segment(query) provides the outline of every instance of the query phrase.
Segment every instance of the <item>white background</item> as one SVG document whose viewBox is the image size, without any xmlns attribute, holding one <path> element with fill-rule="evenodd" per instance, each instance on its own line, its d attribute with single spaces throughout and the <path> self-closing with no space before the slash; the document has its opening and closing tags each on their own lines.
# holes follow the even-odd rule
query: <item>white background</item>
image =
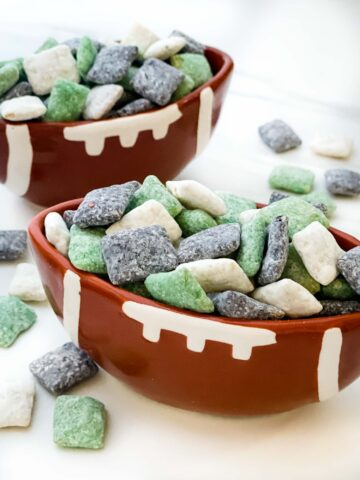
<svg viewBox="0 0 360 480">
<path fill-rule="evenodd" d="M 282 163 L 309 166 L 316 174 L 316 188 L 323 189 L 323 172 L 328 168 L 343 166 L 360 170 L 360 54 L 360 2 L 355 0 L 305 0 L 139 1 L 13 1 L 0 11 L 0 58 L 31 53 L 49 34 L 61 40 L 75 34 L 90 34 L 102 38 L 120 38 L 134 21 L 140 21 L 164 36 L 174 28 L 181 29 L 209 44 L 224 49 L 235 58 L 236 70 L 216 133 L 204 154 L 189 165 L 179 178 L 194 178 L 218 189 L 225 189 L 265 202 L 270 192 L 266 182 L 272 166 Z M 10 429 L 0 431 L 0 480 L 38 479 L 71 480 L 93 479 L 156 480 L 258 480 L 266 478 L 281 480 L 358 480 L 360 476 L 359 444 L 360 440 L 360 382 L 356 382 L 341 394 L 325 403 L 311 405 L 285 414 L 253 418 L 225 418 L 192 413 L 161 405 L 140 396 L 102 371 L 96 378 L 76 388 L 71 392 L 91 395 L 104 402 L 108 411 L 108 428 L 105 448 L 101 451 L 60 450 L 52 442 L 52 415 L 54 399 L 38 386 L 32 425 L 28 430 Z M 0 351 L 0 374 L 25 370 L 31 360 L 66 341 L 67 336 L 47 305 L 36 307 L 39 317 L 38 323 L 9 349 Z M 303 139 L 302 147 L 293 152 L 275 156 L 258 139 L 257 126 L 277 116 L 289 122 Z M 309 143 L 316 130 L 327 132 L 343 132 L 354 138 L 355 148 L 351 159 L 342 161 L 317 157 L 310 152 Z M 25 227 L 38 208 L 14 196 L 0 187 L 0 228 Z M 338 200 L 338 210 L 332 224 L 360 237 L 359 199 Z M 14 264 L 1 264 L 0 269 L 0 295 L 5 294 L 14 269 Z"/>
</svg>

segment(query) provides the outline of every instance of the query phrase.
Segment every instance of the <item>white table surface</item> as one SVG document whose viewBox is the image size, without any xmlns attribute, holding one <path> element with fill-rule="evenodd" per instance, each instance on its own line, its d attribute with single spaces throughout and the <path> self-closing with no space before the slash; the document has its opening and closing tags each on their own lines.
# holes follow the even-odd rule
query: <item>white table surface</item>
<svg viewBox="0 0 360 480">
<path fill-rule="evenodd" d="M 283 163 L 308 166 L 316 173 L 316 188 L 323 189 L 323 172 L 328 168 L 343 166 L 360 170 L 360 138 L 359 123 L 360 101 L 360 63 L 356 46 L 360 40 L 358 28 L 359 3 L 354 1 L 317 1 L 292 2 L 259 0 L 223 1 L 220 14 L 215 1 L 175 3 L 179 11 L 179 20 L 168 10 L 175 2 L 154 1 L 157 16 L 147 4 L 140 2 L 141 19 L 165 34 L 173 25 L 189 32 L 200 30 L 202 38 L 231 52 L 236 60 L 236 73 L 215 135 L 205 152 L 182 172 L 179 178 L 193 178 L 217 189 L 226 189 L 259 201 L 266 201 L 270 193 L 266 178 L 273 166 Z M 358 480 L 360 476 L 360 458 L 358 453 L 360 437 L 360 381 L 356 382 L 336 397 L 322 404 L 313 404 L 285 414 L 251 418 L 229 418 L 191 413 L 156 403 L 137 394 L 102 371 L 97 377 L 72 390 L 72 393 L 91 395 L 105 403 L 108 413 L 108 425 L 105 448 L 101 451 L 60 450 L 52 442 L 53 397 L 38 385 L 32 424 L 29 429 L 7 429 L 0 431 L 0 480 L 17 480 L 28 478 L 40 480 L 86 479 L 163 480 L 259 480 L 264 478 L 282 480 Z M 132 15 L 110 0 L 101 1 L 102 8 L 112 8 L 117 15 L 110 15 L 100 27 L 97 18 L 99 2 L 77 2 L 65 0 L 51 3 L 39 2 L 14 1 L 1 19 L 0 52 L 1 56 L 18 54 L 26 48 L 31 51 L 45 35 L 53 35 L 62 38 L 68 33 L 85 32 L 114 35 L 123 30 Z M 36 325 L 10 348 L 0 350 L 0 373 L 25 371 L 31 360 L 68 340 L 67 335 L 47 304 L 35 306 L 39 318 Z M 277 116 L 290 123 L 303 139 L 301 149 L 276 156 L 260 142 L 257 133 L 258 125 Z M 316 130 L 343 132 L 354 138 L 355 147 L 351 159 L 341 161 L 320 157 L 311 153 L 309 143 Z M 16 197 L 0 186 L 0 228 L 24 228 L 39 208 Z M 337 200 L 338 209 L 332 224 L 360 238 L 360 199 L 341 200 Z M 16 265 L 4 263 L 0 265 L 0 295 L 5 295 Z M 208 8 L 208 23 L 199 25 L 196 10 L 202 12 L 205 4 Z M 168 15 L 158 16 L 161 7 Z M 26 28 L 20 28 L 15 19 L 21 21 Z M 188 8 L 196 13 L 189 17 Z M 29 32 L 29 41 L 23 32 Z"/>
</svg>

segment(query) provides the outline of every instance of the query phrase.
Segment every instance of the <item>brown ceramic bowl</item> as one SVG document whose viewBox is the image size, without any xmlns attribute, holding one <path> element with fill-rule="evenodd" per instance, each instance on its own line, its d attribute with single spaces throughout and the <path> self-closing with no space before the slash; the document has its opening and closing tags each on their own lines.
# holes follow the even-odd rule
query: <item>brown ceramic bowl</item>
<svg viewBox="0 0 360 480">
<path fill-rule="evenodd" d="M 54 310 L 75 342 L 92 356 L 97 363 L 110 373 L 130 385 L 139 392 L 155 400 L 190 410 L 230 415 L 254 415 L 286 411 L 308 403 L 326 400 L 360 376 L 360 313 L 320 318 L 313 318 L 279 321 L 265 321 L 233 320 L 219 316 L 198 314 L 165 305 L 136 295 L 115 286 L 95 275 L 78 270 L 48 243 L 44 235 L 44 219 L 48 212 L 55 211 L 61 213 L 67 209 L 76 209 L 81 201 L 73 200 L 53 207 L 38 214 L 30 224 L 29 233 L 34 254 L 48 298 Z M 358 240 L 332 227 L 332 232 L 343 249 L 347 250 L 360 244 Z"/>
<path fill-rule="evenodd" d="M 203 85 L 177 102 L 153 111 L 128 117 L 95 121 L 63 122 L 43 122 L 11 123 L 0 119 L 0 180 L 16 193 L 35 203 L 46 206 L 85 195 L 89 191 L 96 188 L 135 179 L 141 182 L 148 174 L 154 174 L 163 180 L 175 177 L 195 155 L 201 152 L 206 145 L 217 122 L 233 68 L 233 62 L 228 55 L 214 48 L 207 48 L 205 53 L 212 67 L 214 77 Z"/>
</svg>

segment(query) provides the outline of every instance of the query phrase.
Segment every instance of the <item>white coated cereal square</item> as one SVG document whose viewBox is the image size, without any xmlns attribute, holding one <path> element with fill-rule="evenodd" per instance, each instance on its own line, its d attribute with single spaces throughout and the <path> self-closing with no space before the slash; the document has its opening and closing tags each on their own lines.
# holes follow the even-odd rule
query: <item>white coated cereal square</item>
<svg viewBox="0 0 360 480">
<path fill-rule="evenodd" d="M 13 427 L 27 427 L 30 425 L 35 392 L 35 387 L 33 378 L 29 375 L 25 375 L 12 378 L 0 378 L 0 428 Z"/>
<path fill-rule="evenodd" d="M 91 89 L 87 97 L 86 103 L 83 115 L 84 119 L 92 119 L 96 120 L 101 118 L 111 111 L 111 110 L 121 97 L 124 90 L 122 86 L 113 84 L 109 84 L 105 85 L 97 86 Z"/>
<path fill-rule="evenodd" d="M 41 280 L 40 276 L 36 267 L 34 264 L 26 263 L 19 263 L 16 268 L 15 274 L 9 286 L 9 295 L 15 296 L 24 301 L 36 301 L 38 302 L 46 300 L 46 295 Z"/>
<path fill-rule="evenodd" d="M 293 244 L 301 258 L 308 272 L 316 281 L 325 286 L 331 283 L 338 276 L 339 272 L 337 266 L 337 262 L 344 252 L 337 243 L 333 235 L 322 225 L 317 221 L 310 224 L 302 230 L 296 233 L 293 237 Z"/>
<path fill-rule="evenodd" d="M 7 100 L 1 103 L 0 112 L 2 117 L 7 120 L 16 122 L 17 121 L 25 121 L 41 117 L 46 113 L 47 109 L 43 102 L 38 97 L 29 95 L 27 96 L 23 96 Z"/>
<path fill-rule="evenodd" d="M 24 69 L 33 90 L 36 95 L 45 95 L 49 94 L 53 86 L 58 79 L 64 79 L 79 83 L 80 79 L 75 60 L 71 53 L 70 48 L 66 45 L 62 44 L 32 55 L 24 59 Z"/>
<path fill-rule="evenodd" d="M 68 228 L 65 222 L 60 214 L 56 212 L 50 212 L 46 217 L 44 222 L 45 226 L 45 235 L 48 241 L 61 253 L 67 257 L 70 238 L 70 233 Z"/>
<path fill-rule="evenodd" d="M 142 57 L 146 50 L 154 43 L 159 40 L 159 37 L 146 27 L 138 23 L 136 23 L 129 32 L 127 36 L 123 40 L 122 38 L 121 44 L 126 45 L 134 45 L 138 47 L 139 53 Z"/>
<path fill-rule="evenodd" d="M 349 157 L 352 151 L 352 141 L 350 138 L 343 135 L 327 134 L 321 134 L 316 134 L 311 143 L 311 148 L 313 152 L 319 155 L 337 158 L 345 158 Z"/>
<path fill-rule="evenodd" d="M 146 51 L 144 55 L 144 59 L 151 58 L 157 58 L 161 60 L 166 60 L 180 51 L 186 44 L 186 40 L 184 37 L 174 36 L 170 36 L 170 37 L 159 40 L 151 45 Z"/>
</svg>

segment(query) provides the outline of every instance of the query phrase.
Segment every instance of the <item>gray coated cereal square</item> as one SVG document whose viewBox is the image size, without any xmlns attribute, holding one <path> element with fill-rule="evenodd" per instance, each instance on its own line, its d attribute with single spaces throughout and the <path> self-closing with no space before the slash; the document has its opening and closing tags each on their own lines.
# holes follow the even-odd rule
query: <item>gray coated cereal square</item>
<svg viewBox="0 0 360 480">
<path fill-rule="evenodd" d="M 96 57 L 94 64 L 90 69 L 87 75 L 87 80 L 91 81 L 97 84 L 110 84 L 119 82 L 127 72 L 132 63 L 136 58 L 138 54 L 138 50 L 136 46 L 112 45 L 107 47 L 102 48 Z"/>
<path fill-rule="evenodd" d="M 300 138 L 298 136 L 292 129 L 292 128 L 283 121 L 278 118 L 259 127 L 258 131 L 261 138 L 266 145 L 276 153 L 281 153 L 297 147 L 302 143 Z"/>
<path fill-rule="evenodd" d="M 19 259 L 18 258 L 25 252 L 27 244 L 27 234 L 25 230 L 4 230 L 0 232 L 0 260 L 4 260 L 6 261 Z"/>
</svg>

